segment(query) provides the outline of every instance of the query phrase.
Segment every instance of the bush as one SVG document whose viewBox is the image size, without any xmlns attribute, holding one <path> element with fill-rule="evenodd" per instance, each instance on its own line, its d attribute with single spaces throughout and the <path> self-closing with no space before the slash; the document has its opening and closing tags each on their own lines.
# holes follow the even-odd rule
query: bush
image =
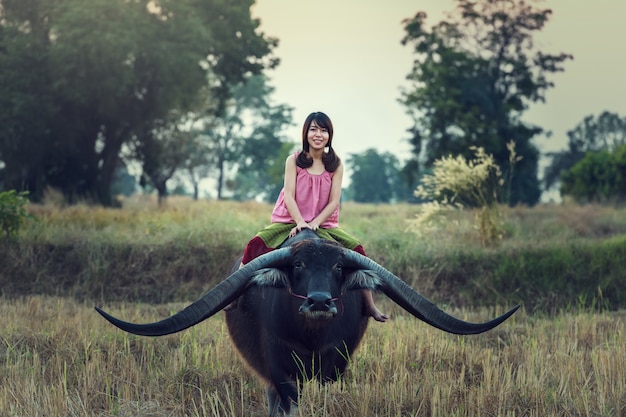
<svg viewBox="0 0 626 417">
<path fill-rule="evenodd" d="M 7 241 L 18 234 L 21 227 L 26 218 L 31 217 L 26 211 L 25 206 L 28 202 L 26 196 L 29 192 L 22 192 L 18 193 L 14 190 L 8 190 L 10 191 L 0 192 L 0 226 Z"/>
<path fill-rule="evenodd" d="M 584 158 L 562 174 L 562 182 L 561 193 L 572 197 L 579 202 L 592 202 L 623 201 L 626 193 L 626 144 L 611 152 L 604 150 L 587 153 Z"/>
</svg>

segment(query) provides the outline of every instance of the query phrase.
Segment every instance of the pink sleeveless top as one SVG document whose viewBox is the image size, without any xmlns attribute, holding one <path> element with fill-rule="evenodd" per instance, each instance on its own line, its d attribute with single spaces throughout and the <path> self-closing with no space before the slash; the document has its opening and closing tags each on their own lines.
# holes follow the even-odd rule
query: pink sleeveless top
<svg viewBox="0 0 626 417">
<path fill-rule="evenodd" d="M 297 173 L 296 182 L 295 199 L 298 207 L 305 221 L 310 222 L 328 205 L 333 177 L 334 173 L 326 171 L 319 175 L 310 174 L 307 170 L 296 166 Z M 271 216 L 271 223 L 296 223 L 289 213 L 284 200 L 284 188 L 280 193 Z M 339 207 L 319 226 L 323 228 L 334 228 L 338 227 Z"/>
</svg>

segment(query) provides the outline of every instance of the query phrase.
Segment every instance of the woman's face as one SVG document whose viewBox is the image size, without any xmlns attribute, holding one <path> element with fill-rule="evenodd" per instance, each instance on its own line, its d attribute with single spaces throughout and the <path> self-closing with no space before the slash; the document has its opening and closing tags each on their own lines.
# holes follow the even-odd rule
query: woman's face
<svg viewBox="0 0 626 417">
<path fill-rule="evenodd" d="M 313 120 L 308 130 L 307 136 L 307 140 L 311 151 L 318 150 L 316 151 L 322 150 L 326 147 L 329 141 L 329 134 L 328 129 L 318 126 L 317 121 Z"/>
</svg>

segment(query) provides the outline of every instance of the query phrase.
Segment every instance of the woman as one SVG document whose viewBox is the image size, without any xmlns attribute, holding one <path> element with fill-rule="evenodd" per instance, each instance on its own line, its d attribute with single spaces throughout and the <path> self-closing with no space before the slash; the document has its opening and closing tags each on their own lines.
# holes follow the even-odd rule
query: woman
<svg viewBox="0 0 626 417">
<path fill-rule="evenodd" d="M 332 147 L 333 126 L 329 117 L 320 111 L 309 114 L 304 123 L 302 134 L 302 151 L 289 156 L 286 161 L 285 167 L 284 186 L 280 193 L 271 216 L 272 223 L 257 234 L 247 245 L 242 260 L 242 266 L 255 258 L 276 248 L 288 238 L 294 236 L 303 229 L 307 228 L 317 232 L 320 237 L 336 241 L 345 247 L 366 256 L 364 249 L 358 240 L 339 227 L 338 221 L 344 169 L 343 165 Z M 368 314 L 378 321 L 384 322 L 389 318 L 376 307 L 370 290 L 362 290 Z"/>
</svg>

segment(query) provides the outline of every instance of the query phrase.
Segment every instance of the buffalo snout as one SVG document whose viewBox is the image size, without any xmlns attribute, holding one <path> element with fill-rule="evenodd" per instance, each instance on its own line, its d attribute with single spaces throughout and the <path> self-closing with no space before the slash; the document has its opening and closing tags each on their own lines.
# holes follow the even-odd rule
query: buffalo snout
<svg viewBox="0 0 626 417">
<path fill-rule="evenodd" d="M 338 311 L 335 302 L 330 293 L 316 291 L 318 292 L 310 292 L 307 296 L 305 300 L 301 305 L 299 309 L 300 313 L 308 318 L 319 319 L 329 319 L 337 315 Z"/>
</svg>

